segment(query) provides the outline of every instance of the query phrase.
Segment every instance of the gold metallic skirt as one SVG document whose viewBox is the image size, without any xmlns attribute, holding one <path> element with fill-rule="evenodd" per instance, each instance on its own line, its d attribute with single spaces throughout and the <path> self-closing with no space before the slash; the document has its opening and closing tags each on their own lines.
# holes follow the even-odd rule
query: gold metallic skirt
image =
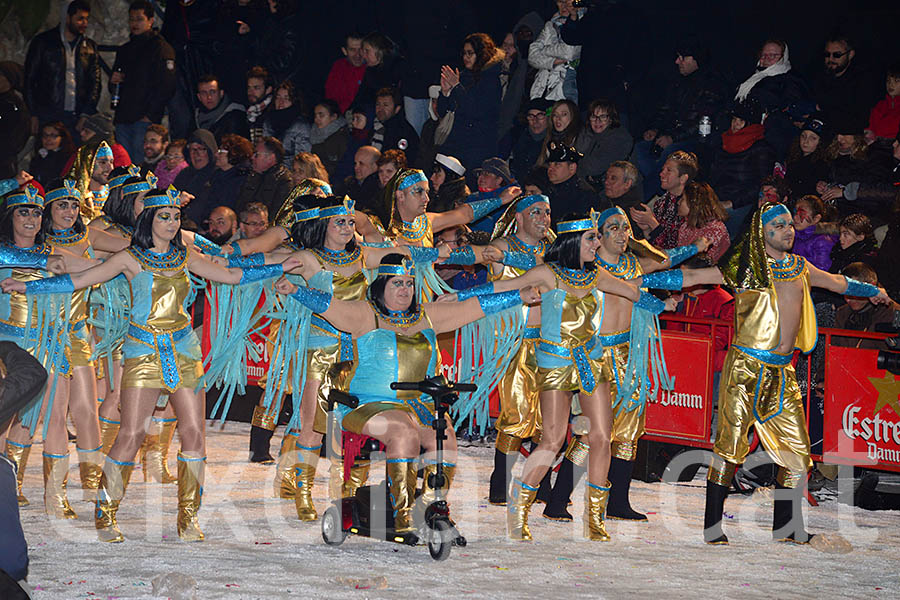
<svg viewBox="0 0 900 600">
<path fill-rule="evenodd" d="M 156 354 L 148 354 L 137 357 L 125 359 L 123 365 L 122 388 L 156 388 L 165 389 L 161 364 L 159 358 Z M 183 354 L 176 352 L 175 356 L 180 380 L 177 388 L 196 388 L 204 374 L 201 362 Z"/>
</svg>

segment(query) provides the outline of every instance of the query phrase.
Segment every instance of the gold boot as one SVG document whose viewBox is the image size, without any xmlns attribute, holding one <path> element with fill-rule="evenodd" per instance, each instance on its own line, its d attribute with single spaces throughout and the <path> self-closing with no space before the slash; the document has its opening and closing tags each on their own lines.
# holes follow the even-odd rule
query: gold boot
<svg viewBox="0 0 900 600">
<path fill-rule="evenodd" d="M 295 498 L 298 484 L 295 478 L 295 473 L 299 467 L 298 462 L 298 457 L 296 449 L 300 448 L 296 444 L 297 438 L 297 434 L 286 432 L 283 437 L 278 457 L 274 482 L 274 496 L 285 499 L 291 499 Z"/>
<path fill-rule="evenodd" d="M 387 464 L 387 473 L 391 499 L 394 510 L 394 529 L 396 533 L 406 533 L 414 531 L 412 520 L 413 503 L 416 486 L 416 465 L 413 459 L 388 459 Z"/>
<path fill-rule="evenodd" d="M 76 519 L 77 515 L 68 502 L 66 489 L 67 485 L 69 462 L 69 454 L 60 455 L 43 453 L 44 495 L 45 512 L 52 517 L 63 519 Z"/>
<path fill-rule="evenodd" d="M 342 489 L 342 497 L 353 497 L 358 488 L 362 487 L 367 481 L 370 468 L 370 461 L 357 459 L 351 468 L 350 472 L 350 476 L 348 480 L 343 482 Z"/>
<path fill-rule="evenodd" d="M 436 499 L 436 489 L 429 485 L 429 477 L 437 472 L 437 465 L 433 464 L 429 464 L 424 467 L 422 492 L 420 499 L 421 504 L 425 509 L 432 504 Z M 443 470 L 444 480 L 441 488 L 442 492 L 442 496 L 445 500 L 455 474 L 456 465 L 444 463 Z"/>
<path fill-rule="evenodd" d="M 102 453 L 107 456 L 117 436 L 120 426 L 120 422 L 106 419 L 103 417 L 99 417 L 101 443 L 102 447 Z"/>
<path fill-rule="evenodd" d="M 321 446 L 311 448 L 297 445 L 298 461 L 295 473 L 295 505 L 299 521 L 316 521 L 318 517 L 311 495 Z"/>
<path fill-rule="evenodd" d="M 329 498 L 332 500 L 336 500 L 342 498 L 342 489 L 344 484 L 343 475 L 343 459 L 332 459 L 329 469 Z"/>
<path fill-rule="evenodd" d="M 31 449 L 31 444 L 23 445 L 7 439 L 5 453 L 8 459 L 16 464 L 17 496 L 17 502 L 20 507 L 29 505 L 29 502 L 22 492 L 25 468 Z"/>
<path fill-rule="evenodd" d="M 102 474 L 98 492 L 94 518 L 99 540 L 103 542 L 112 543 L 123 542 L 124 538 L 117 524 L 116 514 L 129 482 L 135 463 L 131 462 L 120 462 L 107 458 Z"/>
<path fill-rule="evenodd" d="M 512 485 L 512 490 L 511 501 L 507 509 L 507 528 L 509 538 L 513 540 L 527 541 L 531 541 L 532 537 L 528 525 L 528 515 L 531 507 L 535 500 L 539 488 L 530 486 L 515 478 Z"/>
<path fill-rule="evenodd" d="M 99 446 L 92 450 L 87 450 L 77 449 L 79 460 L 79 469 L 83 493 L 83 501 L 95 503 L 102 473 L 102 463 L 103 459 L 102 446 Z"/>
<path fill-rule="evenodd" d="M 177 457 L 178 463 L 178 506 L 177 527 L 178 535 L 182 540 L 190 542 L 204 540 L 204 535 L 200 529 L 197 520 L 202 498 L 205 473 L 206 457 L 189 457 L 179 452 Z"/>
<path fill-rule="evenodd" d="M 596 541 L 609 541 L 610 537 L 605 528 L 604 518 L 609 498 L 610 488 L 609 482 L 607 482 L 606 487 L 597 486 L 587 481 L 585 495 L 584 534 L 589 540 Z"/>
<path fill-rule="evenodd" d="M 151 418 L 150 425 L 141 448 L 143 477 L 145 482 L 152 480 L 165 484 L 176 482 L 176 478 L 169 472 L 167 462 L 168 451 L 177 419 L 165 419 Z"/>
</svg>

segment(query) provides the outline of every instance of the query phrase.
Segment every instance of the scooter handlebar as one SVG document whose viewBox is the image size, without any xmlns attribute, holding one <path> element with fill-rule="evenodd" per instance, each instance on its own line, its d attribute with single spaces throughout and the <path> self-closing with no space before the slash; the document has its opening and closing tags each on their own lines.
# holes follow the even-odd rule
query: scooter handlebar
<svg viewBox="0 0 900 600">
<path fill-rule="evenodd" d="M 424 393 L 438 392 L 445 390 L 448 392 L 476 392 L 477 386 L 471 383 L 457 383 L 449 382 L 439 383 L 429 379 L 418 382 L 392 382 L 390 386 L 392 390 L 399 390 L 416 391 Z"/>
<path fill-rule="evenodd" d="M 355 409 L 359 405 L 359 400 L 357 397 L 337 389 L 332 389 L 329 391 L 328 402 L 332 408 L 335 404 L 341 404 L 351 409 Z"/>
</svg>

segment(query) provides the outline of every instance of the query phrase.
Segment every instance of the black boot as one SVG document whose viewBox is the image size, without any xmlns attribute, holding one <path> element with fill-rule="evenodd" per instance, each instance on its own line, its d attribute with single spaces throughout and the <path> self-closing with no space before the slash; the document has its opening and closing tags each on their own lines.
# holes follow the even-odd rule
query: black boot
<svg viewBox="0 0 900 600">
<path fill-rule="evenodd" d="M 772 529 L 774 541 L 801 544 L 807 544 L 813 536 L 806 531 L 802 512 L 803 490 L 802 485 L 795 488 L 787 488 L 776 482 Z"/>
<path fill-rule="evenodd" d="M 724 507 L 724 503 L 728 493 L 728 487 L 707 481 L 704 526 L 703 536 L 706 544 L 723 545 L 728 544 L 728 539 L 724 534 L 722 530 L 722 519 Z"/>
<path fill-rule="evenodd" d="M 251 426 L 250 441 L 250 462 L 255 463 L 271 464 L 275 462 L 274 458 L 270 455 L 270 440 L 275 432 L 258 426 Z"/>
<path fill-rule="evenodd" d="M 610 464 L 608 478 L 612 486 L 610 491 L 609 502 L 607 509 L 607 517 L 615 519 L 647 522 L 647 516 L 632 509 L 629 498 L 634 462 L 612 457 Z"/>
<path fill-rule="evenodd" d="M 551 476 L 553 471 L 552 468 L 547 470 L 545 475 L 540 482 L 538 491 L 535 499 L 535 503 L 539 503 L 546 504 L 550 501 L 552 494 Z"/>
<path fill-rule="evenodd" d="M 568 457 L 564 457 L 560 465 L 550 499 L 543 512 L 544 517 L 552 520 L 569 522 L 574 519 L 567 509 L 570 502 L 571 494 L 586 471 L 584 467 L 573 463 Z"/>
<path fill-rule="evenodd" d="M 489 493 L 489 503 L 493 505 L 505 506 L 507 503 L 507 492 L 511 478 L 511 474 L 518 452 L 510 456 L 495 448 L 494 467 L 490 478 Z"/>
</svg>

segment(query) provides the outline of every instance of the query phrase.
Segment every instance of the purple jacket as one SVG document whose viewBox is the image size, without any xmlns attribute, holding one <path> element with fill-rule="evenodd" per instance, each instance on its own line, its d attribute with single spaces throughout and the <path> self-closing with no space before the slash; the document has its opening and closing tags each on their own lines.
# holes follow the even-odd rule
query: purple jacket
<svg viewBox="0 0 900 600">
<path fill-rule="evenodd" d="M 832 262 L 830 255 L 832 248 L 837 241 L 835 236 L 827 234 L 815 232 L 815 226 L 811 226 L 801 231 L 796 231 L 793 249 L 793 253 L 804 257 L 817 267 L 827 272 L 831 266 Z"/>
</svg>

